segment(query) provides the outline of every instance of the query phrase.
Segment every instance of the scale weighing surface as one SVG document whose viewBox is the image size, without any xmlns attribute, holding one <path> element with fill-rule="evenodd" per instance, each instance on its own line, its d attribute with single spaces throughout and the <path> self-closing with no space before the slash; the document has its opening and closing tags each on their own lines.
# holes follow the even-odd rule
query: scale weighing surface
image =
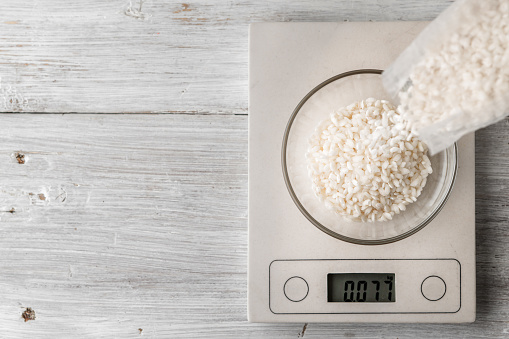
<svg viewBox="0 0 509 339">
<path fill-rule="evenodd" d="M 248 284 L 248 317 L 250 322 L 383 322 L 446 323 L 473 322 L 475 318 L 475 163 L 474 135 L 469 135 L 458 141 L 458 170 L 455 185 L 444 208 L 432 222 L 416 233 L 406 238 L 389 244 L 372 246 L 352 244 L 329 236 L 310 223 L 293 202 L 283 179 L 281 160 L 282 139 L 288 119 L 299 102 L 308 92 L 323 81 L 343 72 L 359 69 L 384 69 L 404 50 L 425 26 L 427 22 L 403 22 L 365 23 L 268 23 L 252 24 L 250 28 L 249 63 L 249 257 Z M 346 294 L 331 287 L 345 284 L 352 289 Z M 351 291 L 370 292 L 356 295 Z M 366 290 L 365 283 L 372 287 Z"/>
</svg>

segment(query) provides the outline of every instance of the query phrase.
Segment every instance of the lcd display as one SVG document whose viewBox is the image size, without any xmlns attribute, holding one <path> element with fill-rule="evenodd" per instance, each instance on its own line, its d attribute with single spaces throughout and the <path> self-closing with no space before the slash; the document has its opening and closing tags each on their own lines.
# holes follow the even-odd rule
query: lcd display
<svg viewBox="0 0 509 339">
<path fill-rule="evenodd" d="M 395 274 L 391 273 L 329 273 L 327 277 L 327 284 L 328 302 L 366 302 L 370 303 L 379 302 L 396 302 Z"/>
</svg>

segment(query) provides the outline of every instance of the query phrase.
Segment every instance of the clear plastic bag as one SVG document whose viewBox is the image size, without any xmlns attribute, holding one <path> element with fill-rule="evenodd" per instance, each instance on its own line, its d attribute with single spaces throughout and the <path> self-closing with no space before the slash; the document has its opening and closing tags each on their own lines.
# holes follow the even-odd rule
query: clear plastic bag
<svg viewBox="0 0 509 339">
<path fill-rule="evenodd" d="M 400 112 L 410 124 L 410 128 L 427 144 L 431 154 L 436 154 L 451 145 L 463 135 L 499 121 L 509 114 L 509 0 L 458 0 L 427 26 L 411 44 L 381 76 L 385 88 L 394 98 Z"/>
</svg>

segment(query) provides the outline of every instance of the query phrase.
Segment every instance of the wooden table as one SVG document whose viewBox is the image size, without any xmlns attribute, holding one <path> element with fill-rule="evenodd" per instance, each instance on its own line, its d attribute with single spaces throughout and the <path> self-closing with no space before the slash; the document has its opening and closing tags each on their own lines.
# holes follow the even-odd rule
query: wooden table
<svg viewBox="0 0 509 339">
<path fill-rule="evenodd" d="M 248 23 L 264 21 L 362 21 L 431 20 L 451 2 L 447 0 L 398 0 L 194 1 L 190 2 L 123 0 L 2 0 L 0 4 L 0 106 L 1 114 L 0 251 L 0 337 L 5 338 L 115 338 L 164 338 L 313 337 L 318 338 L 367 337 L 509 337 L 509 208 L 509 118 L 476 133 L 477 273 L 478 321 L 469 325 L 249 324 L 246 320 L 247 208 L 247 43 Z"/>
</svg>

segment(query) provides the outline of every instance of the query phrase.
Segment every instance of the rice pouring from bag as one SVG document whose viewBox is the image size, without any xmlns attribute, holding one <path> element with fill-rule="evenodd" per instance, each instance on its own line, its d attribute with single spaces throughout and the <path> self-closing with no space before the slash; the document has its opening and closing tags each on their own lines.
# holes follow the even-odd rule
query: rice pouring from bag
<svg viewBox="0 0 509 339">
<path fill-rule="evenodd" d="M 458 0 L 425 28 L 425 29 L 382 75 L 382 79 L 387 92 L 400 102 L 398 110 L 411 124 L 412 129 L 429 147 L 431 154 L 435 154 L 445 149 L 466 134 L 499 121 L 509 114 L 509 0 Z"/>
</svg>

